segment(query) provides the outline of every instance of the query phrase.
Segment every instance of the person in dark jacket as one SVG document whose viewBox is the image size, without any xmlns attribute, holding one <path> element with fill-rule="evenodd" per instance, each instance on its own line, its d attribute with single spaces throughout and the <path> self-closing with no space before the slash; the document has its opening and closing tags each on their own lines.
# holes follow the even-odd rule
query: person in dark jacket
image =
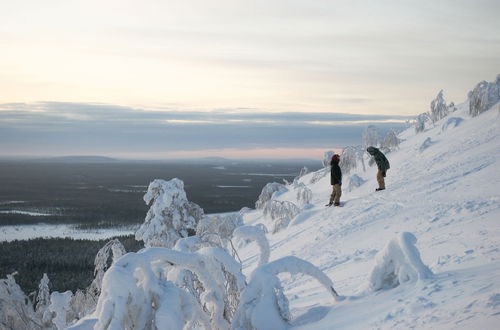
<svg viewBox="0 0 500 330">
<path fill-rule="evenodd" d="M 386 173 L 390 166 L 389 162 L 385 156 L 379 149 L 372 146 L 371 146 L 367 148 L 367 152 L 372 156 L 373 156 L 378 168 L 377 177 L 378 185 L 380 186 L 375 190 L 377 191 L 384 190 L 385 188 L 385 182 L 384 178 L 386 177 Z"/>
<path fill-rule="evenodd" d="M 342 175 L 341 170 L 339 166 L 340 157 L 338 154 L 334 154 L 330 163 L 331 167 L 331 184 L 333 188 L 332 195 L 331 193 L 329 204 L 326 205 L 331 207 L 332 203 L 335 206 L 340 206 L 341 189 L 342 179 Z"/>
</svg>

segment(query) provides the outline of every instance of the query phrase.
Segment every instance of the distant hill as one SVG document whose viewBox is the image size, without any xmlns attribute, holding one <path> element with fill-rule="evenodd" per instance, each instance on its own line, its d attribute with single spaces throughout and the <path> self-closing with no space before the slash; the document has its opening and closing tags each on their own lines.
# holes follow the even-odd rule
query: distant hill
<svg viewBox="0 0 500 330">
<path fill-rule="evenodd" d="M 45 158 L 35 159 L 36 161 L 47 162 L 51 162 L 72 163 L 98 163 L 117 162 L 118 160 L 113 158 L 102 156 L 61 156 L 59 157 L 49 157 Z"/>
</svg>

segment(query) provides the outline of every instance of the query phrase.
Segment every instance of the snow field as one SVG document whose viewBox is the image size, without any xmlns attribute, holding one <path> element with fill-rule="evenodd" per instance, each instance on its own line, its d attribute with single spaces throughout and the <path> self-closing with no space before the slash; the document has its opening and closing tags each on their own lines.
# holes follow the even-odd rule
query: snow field
<svg viewBox="0 0 500 330">
<path fill-rule="evenodd" d="M 293 324 L 302 329 L 328 329 L 337 328 L 356 329 L 379 328 L 472 328 L 481 323 L 486 329 L 493 329 L 500 320 L 500 253 L 500 138 L 500 118 L 497 104 L 493 109 L 473 118 L 468 115 L 468 103 L 457 105 L 458 110 L 445 117 L 423 132 L 416 135 L 413 127 L 400 134 L 402 140 L 399 150 L 386 154 L 392 165 L 386 176 L 386 191 L 376 192 L 375 167 L 368 167 L 366 173 L 359 168 L 351 173 L 359 176 L 367 182 L 349 192 L 344 186 L 341 202 L 346 202 L 342 208 L 325 208 L 331 191 L 329 174 L 313 184 L 309 183 L 315 173 L 308 174 L 300 179 L 313 193 L 311 203 L 292 219 L 288 227 L 274 234 L 268 234 L 271 250 L 271 260 L 290 255 L 309 261 L 321 269 L 331 278 L 338 293 L 347 297 L 343 302 L 333 304 L 315 282 L 306 277 L 293 278 L 283 284 L 289 300 Z M 369 277 L 376 263 L 376 254 L 384 249 L 384 245 L 404 232 L 411 232 L 417 239 L 416 245 L 423 263 L 436 275 L 422 281 L 403 284 L 389 290 L 366 292 Z M 245 224 L 264 223 L 269 229 L 273 226 L 272 221 L 258 210 L 244 214 Z M 272 199 L 298 203 L 294 188 L 287 185 L 287 190 L 275 193 Z M 250 248 L 241 253 L 245 269 L 251 269 L 255 252 Z M 426 140 L 431 141 L 426 148 L 420 148 Z"/>
</svg>

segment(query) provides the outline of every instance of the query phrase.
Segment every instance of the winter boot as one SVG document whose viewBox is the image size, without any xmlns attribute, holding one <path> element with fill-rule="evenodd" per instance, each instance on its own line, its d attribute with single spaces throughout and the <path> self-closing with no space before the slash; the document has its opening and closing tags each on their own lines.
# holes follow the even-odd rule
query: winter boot
<svg viewBox="0 0 500 330">
<path fill-rule="evenodd" d="M 376 188 L 376 192 L 377 191 L 385 190 L 385 188 Z"/>
</svg>

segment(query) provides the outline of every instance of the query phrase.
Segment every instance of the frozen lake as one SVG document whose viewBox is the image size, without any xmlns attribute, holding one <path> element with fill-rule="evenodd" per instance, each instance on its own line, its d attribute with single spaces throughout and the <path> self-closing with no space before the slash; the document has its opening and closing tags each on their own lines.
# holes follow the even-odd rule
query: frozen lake
<svg viewBox="0 0 500 330">
<path fill-rule="evenodd" d="M 76 239 L 81 239 L 96 240 L 105 239 L 116 236 L 124 236 L 134 234 L 138 226 L 121 227 L 101 229 L 92 229 L 88 230 L 84 229 L 79 229 L 73 225 L 63 224 L 56 225 L 52 224 L 35 224 L 33 225 L 26 225 L 4 226 L 0 227 L 0 241 L 26 240 L 36 238 L 61 238 L 66 237 Z"/>
</svg>

